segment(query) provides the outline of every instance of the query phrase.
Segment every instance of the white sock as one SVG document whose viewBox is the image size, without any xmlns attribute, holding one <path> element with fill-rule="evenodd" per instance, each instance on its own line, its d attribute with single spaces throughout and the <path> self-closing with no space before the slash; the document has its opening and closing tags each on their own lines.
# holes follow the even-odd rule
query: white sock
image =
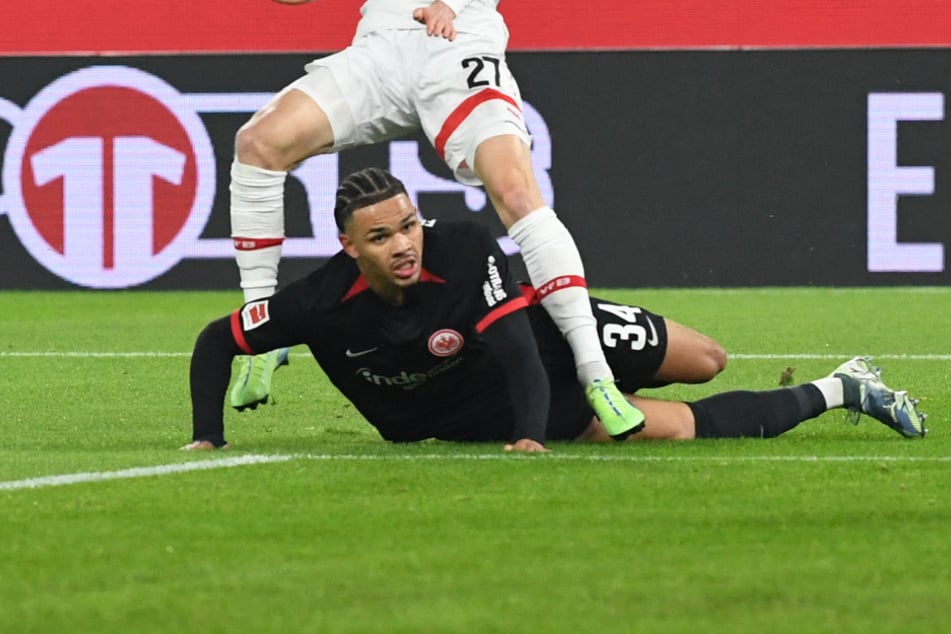
<svg viewBox="0 0 951 634">
<path fill-rule="evenodd" d="M 245 301 L 271 296 L 277 288 L 277 274 L 284 234 L 284 183 L 287 172 L 270 170 L 242 164 L 236 158 L 231 165 L 231 230 Z"/>
<path fill-rule="evenodd" d="M 613 381 L 614 377 L 602 351 L 585 284 L 582 260 L 572 237 L 550 207 L 542 207 L 521 218 L 509 228 L 508 234 L 518 244 L 532 283 L 541 296 L 541 303 L 551 316 L 573 351 L 578 378 L 583 385 L 587 385 L 597 378 Z"/>
<path fill-rule="evenodd" d="M 828 409 L 844 407 L 844 391 L 841 379 L 833 377 L 827 377 L 810 382 L 821 391 Z"/>
</svg>

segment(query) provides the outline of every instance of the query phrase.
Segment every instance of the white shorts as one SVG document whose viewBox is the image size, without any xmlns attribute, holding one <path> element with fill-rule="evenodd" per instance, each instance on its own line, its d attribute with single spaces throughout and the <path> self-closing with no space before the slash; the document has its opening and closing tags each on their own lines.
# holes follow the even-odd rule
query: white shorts
<svg viewBox="0 0 951 634">
<path fill-rule="evenodd" d="M 460 182 L 471 185 L 481 185 L 472 168 L 477 147 L 488 138 L 512 133 L 528 144 L 532 143 L 522 113 L 522 104 L 518 86 L 505 61 L 506 31 L 493 38 L 459 33 L 453 43 L 418 30 L 389 30 L 370 33 L 355 40 L 351 46 L 338 53 L 316 60 L 305 67 L 307 74 L 284 89 L 297 89 L 309 95 L 328 116 L 334 135 L 334 152 L 403 136 L 421 129 Z"/>
</svg>

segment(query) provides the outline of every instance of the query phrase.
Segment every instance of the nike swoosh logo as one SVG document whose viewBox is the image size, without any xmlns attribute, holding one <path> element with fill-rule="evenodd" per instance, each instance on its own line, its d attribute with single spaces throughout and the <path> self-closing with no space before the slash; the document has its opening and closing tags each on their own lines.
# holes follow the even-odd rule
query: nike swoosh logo
<svg viewBox="0 0 951 634">
<path fill-rule="evenodd" d="M 658 346 L 659 338 L 652 320 L 648 319 L 647 320 L 651 330 L 651 335 L 647 342 L 651 347 Z"/>
<path fill-rule="evenodd" d="M 349 358 L 354 358 L 362 356 L 376 351 L 379 347 L 376 347 L 365 350 L 358 351 L 353 353 L 350 349 L 345 350 L 345 355 Z"/>
</svg>

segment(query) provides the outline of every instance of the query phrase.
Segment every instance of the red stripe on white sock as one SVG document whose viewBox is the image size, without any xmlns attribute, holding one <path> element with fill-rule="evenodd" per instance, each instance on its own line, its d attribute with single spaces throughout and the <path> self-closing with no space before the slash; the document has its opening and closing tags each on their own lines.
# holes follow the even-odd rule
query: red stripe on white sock
<svg viewBox="0 0 951 634">
<path fill-rule="evenodd" d="M 257 238 L 233 237 L 234 249 L 241 251 L 252 251 L 282 245 L 284 238 Z"/>
<path fill-rule="evenodd" d="M 547 296 L 556 291 L 568 288 L 587 288 L 585 279 L 581 276 L 569 275 L 557 277 L 544 284 L 539 286 L 535 289 L 540 299 L 544 299 Z"/>
</svg>

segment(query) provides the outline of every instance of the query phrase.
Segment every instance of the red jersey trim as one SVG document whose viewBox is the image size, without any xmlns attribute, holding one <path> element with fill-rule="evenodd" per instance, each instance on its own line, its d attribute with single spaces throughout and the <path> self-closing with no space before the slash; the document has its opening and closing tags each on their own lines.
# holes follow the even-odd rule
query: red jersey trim
<svg viewBox="0 0 951 634">
<path fill-rule="evenodd" d="M 368 282 L 361 273 L 346 294 L 341 298 L 341 303 L 345 302 L 359 294 L 370 289 Z M 445 280 L 431 273 L 424 268 L 421 272 L 419 282 L 445 283 Z"/>
<path fill-rule="evenodd" d="M 236 344 L 247 354 L 255 354 L 249 346 L 244 335 L 241 323 L 240 310 L 237 310 L 231 314 L 230 322 L 232 334 Z"/>
<path fill-rule="evenodd" d="M 472 95 L 463 101 L 447 118 L 435 139 L 434 146 L 440 157 L 445 161 L 445 146 L 449 138 L 473 111 L 478 106 L 493 99 L 500 99 L 509 103 L 518 110 L 520 109 L 516 101 L 509 96 L 495 89 L 489 88 Z"/>
<path fill-rule="evenodd" d="M 537 292 L 535 290 L 530 284 L 520 283 L 519 285 L 523 296 L 529 306 L 540 304 L 540 299 Z"/>
<path fill-rule="evenodd" d="M 475 328 L 478 333 L 482 333 L 493 323 L 503 317 L 516 311 L 527 307 L 528 303 L 524 297 L 516 297 L 509 301 L 492 310 L 476 324 Z"/>
<path fill-rule="evenodd" d="M 284 238 L 255 238 L 233 237 L 234 249 L 241 251 L 250 251 L 262 249 L 275 246 L 280 246 L 284 242 Z"/>
<path fill-rule="evenodd" d="M 369 289 L 369 285 L 362 274 L 357 277 L 354 283 L 345 295 L 341 298 L 341 303 L 343 303 L 355 296 Z"/>
<path fill-rule="evenodd" d="M 423 269 L 420 276 L 420 282 L 442 283 L 446 283 L 445 280 L 431 273 L 427 270 Z"/>
</svg>

